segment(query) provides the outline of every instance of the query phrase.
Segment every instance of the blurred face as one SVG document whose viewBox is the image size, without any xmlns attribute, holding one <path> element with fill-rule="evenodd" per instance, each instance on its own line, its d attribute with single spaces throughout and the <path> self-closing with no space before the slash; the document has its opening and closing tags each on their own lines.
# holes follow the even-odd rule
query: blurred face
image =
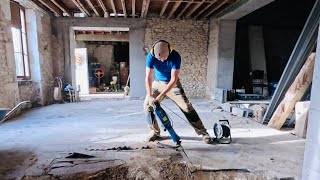
<svg viewBox="0 0 320 180">
<path fill-rule="evenodd" d="M 167 59 L 169 55 L 169 51 L 168 44 L 165 42 L 160 42 L 156 44 L 154 48 L 154 53 L 156 58 L 161 61 L 163 62 Z"/>
<path fill-rule="evenodd" d="M 163 62 L 167 59 L 167 55 L 166 57 L 160 57 L 160 59 L 157 59 Z"/>
</svg>

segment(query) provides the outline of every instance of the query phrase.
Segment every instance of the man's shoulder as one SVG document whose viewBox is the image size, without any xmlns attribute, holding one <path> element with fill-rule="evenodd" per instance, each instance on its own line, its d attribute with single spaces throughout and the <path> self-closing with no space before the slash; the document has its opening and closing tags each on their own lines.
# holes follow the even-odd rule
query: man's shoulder
<svg viewBox="0 0 320 180">
<path fill-rule="evenodd" d="M 175 50 L 172 50 L 172 52 L 170 54 L 172 60 L 176 62 L 177 61 L 181 61 L 181 57 L 179 53 Z"/>
<path fill-rule="evenodd" d="M 150 53 L 148 53 L 147 58 L 147 60 L 151 60 L 150 61 L 154 59 L 154 56 Z"/>
<path fill-rule="evenodd" d="M 180 56 L 180 55 L 176 50 L 172 50 L 171 54 L 174 56 Z"/>
</svg>

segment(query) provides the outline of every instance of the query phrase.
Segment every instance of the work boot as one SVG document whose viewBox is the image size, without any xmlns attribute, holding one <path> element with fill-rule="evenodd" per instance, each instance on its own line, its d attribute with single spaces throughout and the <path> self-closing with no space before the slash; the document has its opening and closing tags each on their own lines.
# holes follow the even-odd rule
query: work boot
<svg viewBox="0 0 320 180">
<path fill-rule="evenodd" d="M 212 144 L 213 143 L 213 139 L 211 138 L 209 134 L 204 134 L 202 135 L 203 137 L 203 141 L 207 144 Z"/>
<path fill-rule="evenodd" d="M 161 137 L 155 134 L 152 134 L 148 136 L 147 141 L 149 142 L 157 140 Z"/>
</svg>

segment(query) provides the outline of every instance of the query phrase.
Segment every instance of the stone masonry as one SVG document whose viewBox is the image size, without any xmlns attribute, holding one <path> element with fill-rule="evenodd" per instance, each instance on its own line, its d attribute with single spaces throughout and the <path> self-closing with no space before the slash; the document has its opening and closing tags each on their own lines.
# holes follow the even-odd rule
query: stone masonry
<svg viewBox="0 0 320 180">
<path fill-rule="evenodd" d="M 171 20 L 155 18 L 148 18 L 147 21 L 147 25 L 145 37 L 145 45 L 148 52 L 152 47 L 153 42 L 157 40 L 162 39 L 169 41 L 173 45 L 174 49 L 178 51 L 182 58 L 182 64 L 180 72 L 180 79 L 183 85 L 184 90 L 189 98 L 206 98 L 206 87 L 207 65 L 208 32 L 209 28 L 209 23 L 206 21 L 180 20 Z"/>
<path fill-rule="evenodd" d="M 43 100 L 43 105 L 47 105 L 52 103 L 53 101 L 53 57 L 51 57 L 51 46 L 52 48 L 51 41 L 51 20 L 47 15 L 41 14 L 40 16 L 41 20 L 41 24 L 42 28 L 38 30 L 39 44 L 40 63 L 41 73 L 41 81 Z"/>
<path fill-rule="evenodd" d="M 15 64 L 13 54 L 13 47 L 11 31 L 11 27 L 10 4 L 10 0 L 5 0 L 0 2 L 0 108 L 13 108 L 19 101 L 18 87 L 16 81 Z"/>
</svg>

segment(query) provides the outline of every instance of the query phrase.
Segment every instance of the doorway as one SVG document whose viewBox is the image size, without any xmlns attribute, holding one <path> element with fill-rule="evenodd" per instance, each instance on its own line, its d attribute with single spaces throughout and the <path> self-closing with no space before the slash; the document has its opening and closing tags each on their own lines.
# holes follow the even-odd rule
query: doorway
<svg viewBox="0 0 320 180">
<path fill-rule="evenodd" d="M 108 95 L 124 94 L 125 90 L 125 87 L 130 86 L 130 80 L 129 73 L 130 69 L 129 58 L 129 31 L 111 31 L 75 30 L 75 60 L 80 56 L 78 51 L 82 52 L 81 56 L 86 56 L 82 58 L 87 62 L 82 63 L 80 68 L 77 62 L 75 68 L 76 72 L 76 85 L 80 95 L 92 95 L 96 96 L 101 95 Z"/>
</svg>

